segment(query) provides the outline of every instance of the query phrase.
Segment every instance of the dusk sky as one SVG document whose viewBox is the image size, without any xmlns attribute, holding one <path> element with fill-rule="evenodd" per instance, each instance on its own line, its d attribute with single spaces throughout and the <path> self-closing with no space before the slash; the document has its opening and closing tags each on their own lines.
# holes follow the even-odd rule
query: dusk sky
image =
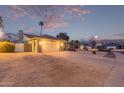
<svg viewBox="0 0 124 93">
<path fill-rule="evenodd" d="M 40 20 L 42 20 L 46 22 L 44 26 L 43 33 L 43 34 L 47 34 L 56 36 L 59 32 L 67 32 L 67 33 L 71 38 L 72 39 L 77 39 L 88 38 L 94 35 L 98 35 L 101 39 L 124 39 L 124 6 L 72 6 L 65 6 L 59 7 L 54 7 L 52 12 L 51 6 L 50 8 L 47 9 L 51 9 L 49 13 L 45 16 L 41 18 L 37 15 L 40 15 L 36 12 L 36 8 L 30 8 L 30 6 L 24 6 L 27 8 L 23 8 L 23 6 L 0 6 L 0 16 L 2 16 L 4 23 L 4 31 L 10 33 L 17 33 L 20 29 L 24 30 L 25 33 L 35 33 L 39 32 L 40 28 L 38 24 Z M 54 16 L 55 17 L 49 17 L 49 14 L 50 14 Z"/>
</svg>

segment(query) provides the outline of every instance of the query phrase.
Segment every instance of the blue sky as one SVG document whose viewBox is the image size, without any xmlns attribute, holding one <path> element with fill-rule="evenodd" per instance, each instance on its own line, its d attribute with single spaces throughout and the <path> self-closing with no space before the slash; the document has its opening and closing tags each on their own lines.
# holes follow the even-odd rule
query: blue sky
<svg viewBox="0 0 124 93">
<path fill-rule="evenodd" d="M 73 9 L 68 10 L 74 12 L 64 13 L 62 10 L 62 14 L 59 10 L 60 13 L 59 13 L 55 15 L 61 14 L 61 15 L 54 17 L 52 21 L 47 22 L 46 27 L 51 28 L 49 29 L 43 29 L 43 34 L 48 34 L 56 36 L 59 32 L 67 32 L 71 39 L 77 39 L 88 38 L 92 36 L 97 35 L 102 39 L 119 39 L 124 38 L 124 36 L 119 36 L 118 34 L 124 33 L 124 6 L 80 6 L 80 9 L 77 5 L 76 8 L 74 5 Z M 23 6 L 19 7 L 15 6 L 14 7 L 10 6 L 0 6 L 0 14 L 3 18 L 4 22 L 4 30 L 5 32 L 16 33 L 21 29 L 24 30 L 25 33 L 34 33 L 39 32 L 40 28 L 38 24 L 38 23 L 41 19 L 42 18 L 36 17 L 35 13 L 33 9 L 32 10 L 31 12 L 23 9 Z M 55 27 L 53 27 L 52 23 L 53 23 Z M 62 8 L 65 7 L 64 5 Z M 64 16 L 62 15 L 63 12 Z M 30 16 L 31 14 L 33 16 Z M 30 15 L 29 14 L 30 12 Z"/>
</svg>

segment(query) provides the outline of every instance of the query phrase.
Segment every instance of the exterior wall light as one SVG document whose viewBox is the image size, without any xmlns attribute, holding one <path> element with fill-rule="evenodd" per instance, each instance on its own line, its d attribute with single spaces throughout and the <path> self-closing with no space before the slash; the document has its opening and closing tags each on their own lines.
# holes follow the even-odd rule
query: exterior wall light
<svg viewBox="0 0 124 93">
<path fill-rule="evenodd" d="M 41 45 L 42 43 L 40 40 L 39 44 Z"/>
<path fill-rule="evenodd" d="M 61 46 L 63 46 L 63 43 L 61 43 Z"/>
</svg>

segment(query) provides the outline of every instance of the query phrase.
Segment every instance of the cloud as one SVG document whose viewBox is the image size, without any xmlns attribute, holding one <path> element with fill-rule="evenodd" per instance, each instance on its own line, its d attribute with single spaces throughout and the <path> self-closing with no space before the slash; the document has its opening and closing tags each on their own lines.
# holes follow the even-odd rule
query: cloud
<svg viewBox="0 0 124 93">
<path fill-rule="evenodd" d="M 21 26 L 25 32 L 31 32 L 35 31 L 33 27 L 28 26 L 23 23 L 22 24 Z"/>
<path fill-rule="evenodd" d="M 44 25 L 43 27 L 45 27 L 43 28 L 49 31 L 52 30 L 56 28 L 59 28 L 67 26 L 68 24 L 65 20 L 64 22 L 64 17 L 63 19 L 64 15 L 60 14 L 53 16 L 45 20 Z"/>
<path fill-rule="evenodd" d="M 33 15 L 32 15 L 25 9 L 20 6 L 12 5 L 11 8 L 11 12 L 10 19 L 15 20 L 25 16 L 28 16 L 32 18 L 33 19 L 37 19 L 37 17 Z"/>
<path fill-rule="evenodd" d="M 74 14 L 76 18 L 77 16 L 79 20 L 80 17 L 80 20 L 84 20 L 84 17 L 82 16 L 89 14 L 93 13 L 91 12 L 93 11 L 84 9 L 80 6 L 65 6 L 57 5 L 59 6 L 55 5 L 44 5 L 40 6 L 34 5 L 32 6 L 11 6 L 12 12 L 11 19 L 15 19 L 15 20 L 25 16 L 29 16 L 30 18 L 35 19 L 40 18 L 38 19 L 44 22 L 44 29 L 49 30 L 51 30 L 57 28 L 64 27 L 68 25 L 69 25 L 67 21 L 66 22 L 65 17 L 68 13 L 70 16 L 71 17 L 73 17 Z"/>
<path fill-rule="evenodd" d="M 27 33 L 28 32 L 33 32 L 34 30 L 34 28 L 30 27 L 29 27 L 25 29 Z"/>
<path fill-rule="evenodd" d="M 79 19 L 83 21 L 84 19 L 84 17 L 81 17 L 87 14 L 91 14 L 93 12 L 89 10 L 80 9 L 82 8 L 79 6 L 75 6 L 71 7 L 67 6 L 63 6 L 63 11 L 60 12 L 62 13 L 60 13 L 56 15 L 55 15 L 49 19 L 47 21 L 44 27 L 46 28 L 44 29 L 49 29 L 49 30 L 57 28 L 64 27 L 69 25 L 68 22 L 67 23 L 65 19 L 64 21 L 64 16 L 67 14 L 76 14 L 74 15 L 78 17 L 79 18 L 81 18 Z"/>
<path fill-rule="evenodd" d="M 54 29 L 63 27 L 67 26 L 67 23 L 62 22 L 64 23 L 60 22 L 62 23 L 55 22 L 53 23 L 49 22 L 48 22 L 44 25 L 44 29 L 47 29 L 45 30 L 50 31 Z"/>
<path fill-rule="evenodd" d="M 82 15 L 91 14 L 93 12 L 90 10 L 82 9 L 82 7 L 80 6 L 74 6 L 72 7 L 65 7 L 65 12 L 73 14 Z"/>
<path fill-rule="evenodd" d="M 12 5 L 11 8 L 12 9 L 11 12 L 12 15 L 9 17 L 12 19 L 17 19 L 21 17 L 29 15 L 28 12 L 25 11 L 25 10 L 18 6 Z"/>
<path fill-rule="evenodd" d="M 43 28 L 44 26 L 44 30 L 45 29 L 48 31 L 58 28 L 60 28 L 64 27 L 68 25 L 66 22 L 59 21 L 55 19 L 54 23 L 53 21 L 48 21 L 44 24 Z"/>
</svg>

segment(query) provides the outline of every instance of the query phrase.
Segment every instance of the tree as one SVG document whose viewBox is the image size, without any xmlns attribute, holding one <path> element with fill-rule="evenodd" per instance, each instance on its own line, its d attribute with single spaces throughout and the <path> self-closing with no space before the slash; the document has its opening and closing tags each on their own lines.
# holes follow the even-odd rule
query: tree
<svg viewBox="0 0 124 93">
<path fill-rule="evenodd" d="M 41 20 L 39 23 L 39 26 L 41 26 L 40 37 L 42 34 L 42 27 L 44 24 Z"/>
<path fill-rule="evenodd" d="M 70 50 L 72 50 L 79 49 L 81 44 L 79 40 L 71 40 L 70 43 Z"/>
<path fill-rule="evenodd" d="M 68 41 L 69 41 L 70 37 L 66 34 L 68 33 L 61 33 L 63 32 L 59 33 L 60 34 L 56 36 L 57 38 L 62 39 Z"/>
<path fill-rule="evenodd" d="M 90 40 L 90 43 L 92 47 L 96 47 L 96 41 L 94 40 Z"/>
<path fill-rule="evenodd" d="M 75 46 L 75 48 L 79 49 L 81 44 L 80 45 L 80 41 L 79 40 L 75 40 L 74 42 Z"/>
<path fill-rule="evenodd" d="M 3 20 L 1 16 L 0 17 L 0 39 L 1 41 L 4 37 L 3 28 Z"/>
<path fill-rule="evenodd" d="M 3 25 L 3 20 L 1 16 L 0 17 L 0 28 L 1 28 L 5 27 Z"/>
</svg>

